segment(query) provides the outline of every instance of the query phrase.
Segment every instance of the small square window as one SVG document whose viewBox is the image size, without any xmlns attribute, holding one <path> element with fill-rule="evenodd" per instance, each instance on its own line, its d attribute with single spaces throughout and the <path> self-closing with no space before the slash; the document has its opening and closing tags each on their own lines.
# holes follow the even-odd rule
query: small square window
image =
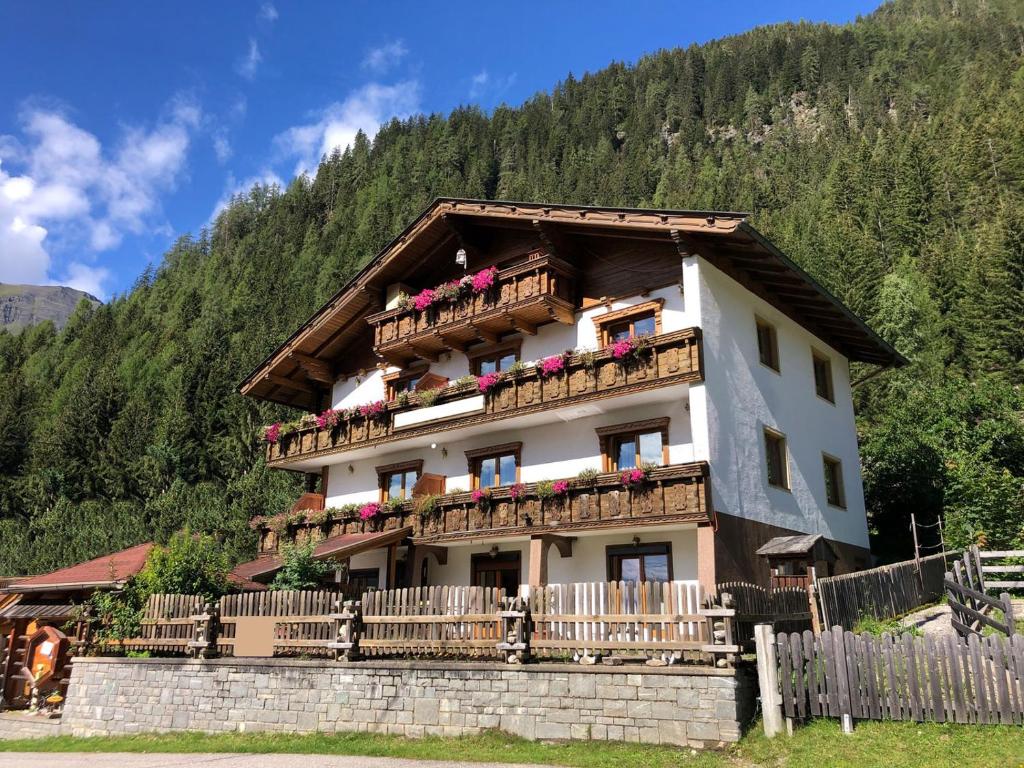
<svg viewBox="0 0 1024 768">
<path fill-rule="evenodd" d="M 384 502 L 395 499 L 404 500 L 412 498 L 414 489 L 422 473 L 422 460 L 408 463 L 378 467 L 377 470 L 380 482 L 381 494 L 381 501 Z"/>
<path fill-rule="evenodd" d="M 818 396 L 830 402 L 834 403 L 834 396 L 831 361 L 829 357 L 812 350 L 813 369 L 814 373 L 815 390 Z"/>
<path fill-rule="evenodd" d="M 665 452 L 667 441 L 668 419 L 655 419 L 641 422 L 598 428 L 597 432 L 600 443 L 605 471 L 612 472 L 635 468 L 651 464 L 659 466 L 665 464 Z"/>
<path fill-rule="evenodd" d="M 487 488 L 513 485 L 518 482 L 521 443 L 514 443 L 487 449 L 468 451 L 467 456 L 473 481 L 473 488 Z"/>
<path fill-rule="evenodd" d="M 768 482 L 771 486 L 788 490 L 789 484 L 788 467 L 785 436 L 775 431 L 765 428 L 764 435 L 767 475 Z"/>
<path fill-rule="evenodd" d="M 756 321 L 756 328 L 759 358 L 761 363 L 778 373 L 780 369 L 776 327 L 759 318 Z"/>
<path fill-rule="evenodd" d="M 846 507 L 841 461 L 823 453 L 823 465 L 826 499 L 829 505 L 842 508 Z"/>
</svg>

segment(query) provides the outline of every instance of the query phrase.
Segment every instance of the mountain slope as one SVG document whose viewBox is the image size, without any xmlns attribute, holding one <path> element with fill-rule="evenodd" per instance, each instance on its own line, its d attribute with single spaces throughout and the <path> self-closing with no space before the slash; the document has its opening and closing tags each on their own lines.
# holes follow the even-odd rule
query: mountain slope
<svg viewBox="0 0 1024 768">
<path fill-rule="evenodd" d="M 80 301 L 84 299 L 96 306 L 100 303 L 98 299 L 88 293 L 64 286 L 47 286 L 8 284 L 0 283 L 0 329 L 16 332 L 28 326 L 51 320 L 59 330 L 63 327 Z"/>
<path fill-rule="evenodd" d="M 892 3 L 848 26 L 781 24 L 691 48 L 666 51 L 567 81 L 517 107 L 501 107 L 489 115 L 473 108 L 390 123 L 371 141 L 360 135 L 351 149 L 324 159 L 314 180 L 296 179 L 285 190 L 255 188 L 224 211 L 211 231 L 183 238 L 125 295 L 104 306 L 77 309 L 58 336 L 45 325 L 14 336 L 0 332 L 0 572 L 40 571 L 146 540 L 185 525 L 218 533 L 237 558 L 252 550 L 249 516 L 281 511 L 299 490 L 296 479 L 263 468 L 257 427 L 285 413 L 234 393 L 241 378 L 437 195 L 754 211 L 754 223 L 914 360 L 910 370 L 873 379 L 856 390 L 868 499 L 879 553 L 905 555 L 908 512 L 927 523 L 942 511 L 952 540 L 1024 545 L 1024 398 L 1024 129 L 1024 2 L 916 0 Z"/>
</svg>

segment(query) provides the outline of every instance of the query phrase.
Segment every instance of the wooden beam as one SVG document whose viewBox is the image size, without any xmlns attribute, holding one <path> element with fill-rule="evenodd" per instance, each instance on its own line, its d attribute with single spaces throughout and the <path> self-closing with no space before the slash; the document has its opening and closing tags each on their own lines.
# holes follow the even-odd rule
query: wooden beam
<svg viewBox="0 0 1024 768">
<path fill-rule="evenodd" d="M 460 247 L 466 250 L 467 256 L 475 261 L 481 260 L 482 256 L 482 249 L 477 242 L 475 238 L 464 223 L 451 214 L 446 213 L 441 215 L 441 220 L 451 231 Z"/>
<path fill-rule="evenodd" d="M 549 254 L 570 263 L 579 265 L 579 257 L 580 248 L 571 238 L 550 222 L 537 219 L 532 219 L 531 225 L 541 244 Z"/>
<path fill-rule="evenodd" d="M 519 317 L 514 313 L 510 313 L 506 316 L 514 328 L 518 331 L 527 335 L 534 336 L 537 334 L 537 326 L 524 320 Z"/>
<path fill-rule="evenodd" d="M 312 386 L 303 382 L 298 382 L 285 377 L 270 373 L 265 373 L 264 379 L 276 385 L 297 391 L 315 395 L 318 391 Z"/>
<path fill-rule="evenodd" d="M 331 365 L 324 360 L 296 351 L 290 351 L 288 357 L 298 363 L 306 373 L 309 378 L 322 383 L 330 385 L 334 383 L 335 379 Z"/>
<path fill-rule="evenodd" d="M 454 339 L 440 332 L 435 332 L 433 335 L 437 338 L 440 343 L 449 348 L 463 353 L 468 349 L 468 344 L 460 340 Z"/>
<path fill-rule="evenodd" d="M 416 356 L 431 362 L 438 362 L 439 358 L 439 353 L 435 351 L 426 349 L 410 343 L 410 348 Z"/>
<path fill-rule="evenodd" d="M 474 323 L 470 322 L 469 325 L 480 338 L 490 343 L 497 343 L 499 339 L 499 333 L 482 328 Z"/>
</svg>

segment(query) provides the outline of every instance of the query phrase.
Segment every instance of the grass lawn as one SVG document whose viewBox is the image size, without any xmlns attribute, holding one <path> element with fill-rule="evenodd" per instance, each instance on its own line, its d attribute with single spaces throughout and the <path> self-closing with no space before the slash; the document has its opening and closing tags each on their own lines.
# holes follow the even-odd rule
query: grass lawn
<svg viewBox="0 0 1024 768">
<path fill-rule="evenodd" d="M 764 739 L 758 723 L 740 744 L 722 752 L 643 746 L 620 743 L 583 742 L 552 744 L 525 741 L 497 733 L 453 739 L 431 738 L 416 740 L 372 734 L 317 735 L 251 734 L 208 735 L 192 733 L 127 737 L 78 739 L 65 737 L 0 742 L 0 751 L 64 752 L 71 751 L 308 753 L 516 763 L 538 763 L 589 768 L 749 768 L 753 766 L 784 766 L 788 768 L 912 768 L 966 768 L 971 765 L 992 768 L 1024 766 L 1024 729 L 1017 727 L 859 722 L 852 736 L 843 736 L 836 721 L 818 721 L 797 729 L 794 738 Z"/>
</svg>

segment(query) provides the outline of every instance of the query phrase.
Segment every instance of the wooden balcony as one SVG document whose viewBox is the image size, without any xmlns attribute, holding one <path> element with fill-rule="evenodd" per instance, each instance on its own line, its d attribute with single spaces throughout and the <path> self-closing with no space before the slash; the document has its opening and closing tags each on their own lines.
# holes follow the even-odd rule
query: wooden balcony
<svg viewBox="0 0 1024 768">
<path fill-rule="evenodd" d="M 576 269 L 558 258 L 544 254 L 537 254 L 521 263 L 498 272 L 494 288 L 485 294 L 470 296 L 456 303 L 443 302 L 421 312 L 411 309 L 393 309 L 367 316 L 367 322 L 373 326 L 375 351 L 384 359 L 402 366 L 415 359 L 437 360 L 439 353 L 455 350 L 464 351 L 469 344 L 481 341 L 497 341 L 501 335 L 513 332 L 535 333 L 538 326 L 551 322 L 574 323 Z"/>
<path fill-rule="evenodd" d="M 495 488 L 488 504 L 476 504 L 468 492 L 436 497 L 432 510 L 420 510 L 423 501 L 409 501 L 399 511 L 382 513 L 369 520 L 361 520 L 357 512 L 326 511 L 330 519 L 322 524 L 300 523 L 291 525 L 282 535 L 287 539 L 305 541 L 343 534 L 393 530 L 408 526 L 413 528 L 413 543 L 440 543 L 484 536 L 518 536 L 612 528 L 685 523 L 706 523 L 710 518 L 710 489 L 708 464 L 703 461 L 660 467 L 651 471 L 647 482 L 638 491 L 624 488 L 617 473 L 599 474 L 593 484 L 581 487 L 573 480 L 567 496 L 542 501 L 537 497 L 536 484 L 523 484 L 520 498 L 512 500 L 509 487 Z M 279 536 L 268 528 L 261 530 L 260 553 L 269 554 L 276 550 Z"/>
<path fill-rule="evenodd" d="M 533 365 L 516 375 L 508 375 L 484 396 L 474 387 L 449 386 L 430 408 L 420 408 L 414 400 L 403 407 L 393 400 L 378 418 L 350 417 L 331 429 L 308 428 L 282 435 L 276 443 L 267 445 L 266 457 L 268 465 L 283 466 L 344 452 L 480 424 L 488 424 L 547 410 L 577 405 L 681 383 L 702 381 L 703 377 L 700 329 L 685 329 L 650 338 L 648 352 L 629 365 L 613 359 L 607 350 L 569 357 L 562 373 L 544 379 Z"/>
</svg>

